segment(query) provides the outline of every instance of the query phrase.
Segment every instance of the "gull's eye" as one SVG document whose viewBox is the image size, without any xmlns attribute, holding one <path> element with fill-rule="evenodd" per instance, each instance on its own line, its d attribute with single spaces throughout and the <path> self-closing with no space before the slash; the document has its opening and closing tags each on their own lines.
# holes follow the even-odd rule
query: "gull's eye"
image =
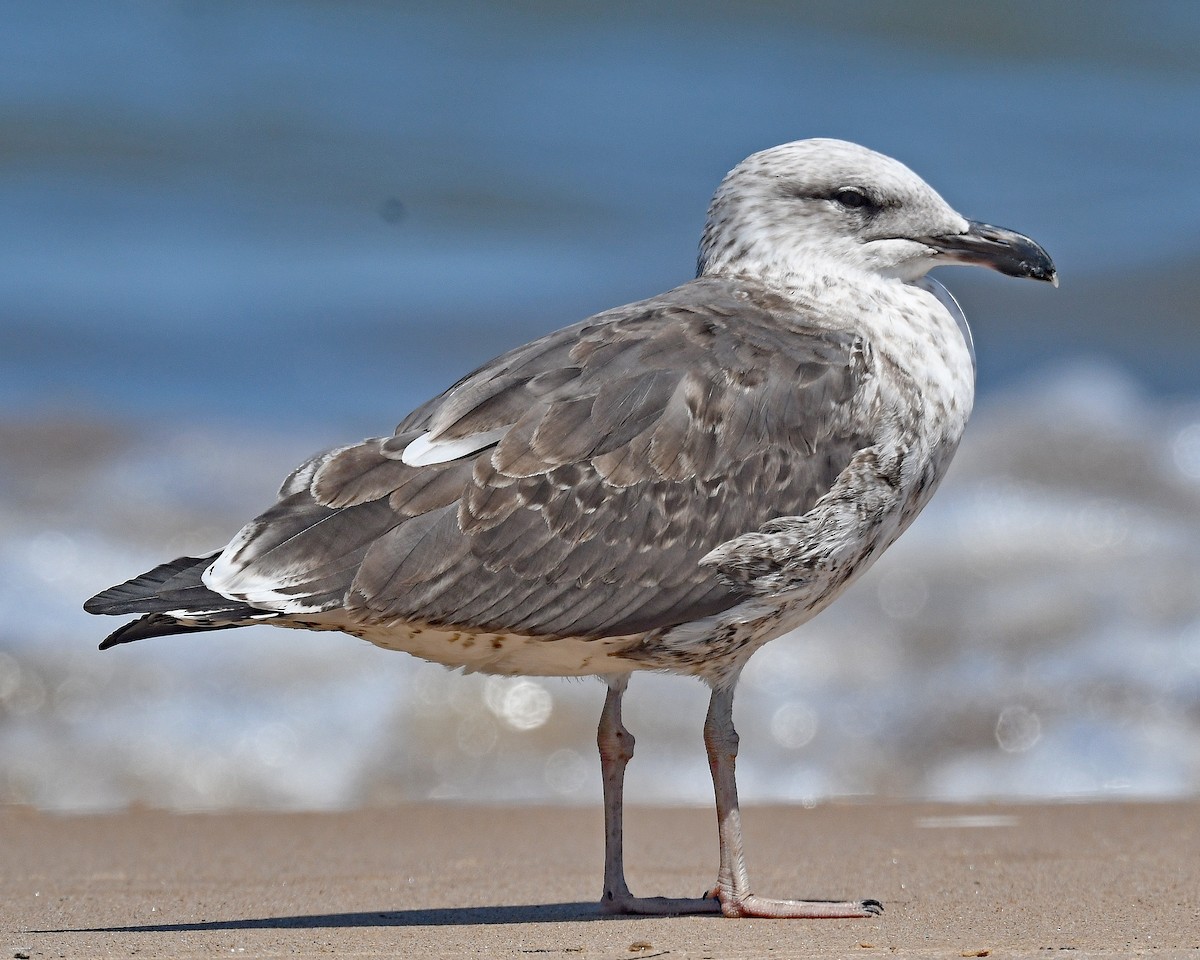
<svg viewBox="0 0 1200 960">
<path fill-rule="evenodd" d="M 850 209 L 859 209 L 873 206 L 872 200 L 861 190 L 856 188 L 842 188 L 833 193 L 832 199 L 841 206 Z"/>
</svg>

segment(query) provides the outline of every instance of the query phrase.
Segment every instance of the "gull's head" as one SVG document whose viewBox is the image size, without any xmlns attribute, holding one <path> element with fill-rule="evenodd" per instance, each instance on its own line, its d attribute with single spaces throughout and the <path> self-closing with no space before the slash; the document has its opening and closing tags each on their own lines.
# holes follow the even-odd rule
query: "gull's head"
<svg viewBox="0 0 1200 960">
<path fill-rule="evenodd" d="M 984 265 L 1009 275 L 1058 282 L 1054 266 L 1046 252 L 1031 239 L 1012 231 L 968 220 L 955 211 L 937 192 L 902 163 L 861 146 L 840 140 L 813 139 L 792 142 L 756 153 L 737 165 L 723 180 L 710 205 L 698 262 L 700 275 L 740 272 L 786 280 L 860 271 L 911 282 L 935 266 L 951 262 Z"/>
</svg>

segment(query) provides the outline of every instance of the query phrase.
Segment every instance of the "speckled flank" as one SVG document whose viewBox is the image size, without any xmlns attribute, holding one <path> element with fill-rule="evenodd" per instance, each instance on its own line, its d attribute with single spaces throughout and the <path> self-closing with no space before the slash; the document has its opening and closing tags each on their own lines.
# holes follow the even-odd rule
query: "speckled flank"
<svg viewBox="0 0 1200 960">
<path fill-rule="evenodd" d="M 343 611 L 332 611 L 307 620 L 283 619 L 278 625 L 305 629 L 336 630 L 350 634 L 387 649 L 400 651 L 451 667 L 463 667 L 466 671 L 505 675 L 548 676 L 569 676 L 610 675 L 633 670 L 636 664 L 622 657 L 623 653 L 642 639 L 641 635 L 598 639 L 571 637 L 548 638 L 518 634 L 443 628 L 404 621 L 388 623 L 364 624 L 346 616 Z"/>
</svg>

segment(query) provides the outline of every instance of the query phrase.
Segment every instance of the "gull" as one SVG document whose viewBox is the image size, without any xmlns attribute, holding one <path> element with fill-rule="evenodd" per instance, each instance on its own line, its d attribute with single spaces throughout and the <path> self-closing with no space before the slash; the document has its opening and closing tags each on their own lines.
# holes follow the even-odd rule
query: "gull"
<svg viewBox="0 0 1200 960">
<path fill-rule="evenodd" d="M 925 274 L 940 264 L 973 264 L 1058 285 L 1054 263 L 1038 244 L 1017 232 L 965 219 L 904 164 L 854 143 L 811 138 L 757 152 L 733 168 L 710 201 L 694 279 L 657 296 L 600 313 L 495 358 L 410 414 L 393 433 L 317 454 L 285 479 L 275 504 L 245 525 L 221 551 L 170 561 L 88 600 L 89 613 L 141 615 L 106 638 L 101 649 L 144 638 L 260 624 L 342 632 L 452 668 L 506 675 L 597 676 L 608 685 L 598 729 L 605 815 L 604 912 L 642 914 L 720 913 L 732 917 L 865 917 L 881 912 L 879 900 L 779 900 L 753 894 L 745 865 L 735 775 L 738 740 L 732 718 L 734 688 L 747 659 L 761 646 L 813 618 L 872 564 L 924 508 L 946 471 L 973 406 L 974 354 L 966 319 L 948 291 Z M 712 689 L 703 731 L 714 786 L 720 854 L 716 886 L 701 898 L 635 897 L 623 872 L 623 779 L 635 742 L 622 721 L 622 699 L 632 673 L 641 669 L 692 675 Z"/>
</svg>

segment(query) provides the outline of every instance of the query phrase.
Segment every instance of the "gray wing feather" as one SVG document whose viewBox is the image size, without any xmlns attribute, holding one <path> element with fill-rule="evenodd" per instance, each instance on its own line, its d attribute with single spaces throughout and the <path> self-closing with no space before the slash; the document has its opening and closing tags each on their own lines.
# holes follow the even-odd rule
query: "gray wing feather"
<svg viewBox="0 0 1200 960">
<path fill-rule="evenodd" d="M 781 516 L 803 515 L 828 489 L 856 452 L 873 442 L 856 424 L 868 353 L 852 329 L 829 329 L 749 281 L 700 279 L 651 300 L 610 311 L 517 349 L 479 369 L 405 419 L 391 438 L 371 440 L 316 458 L 293 473 L 278 504 L 243 530 L 230 547 L 239 572 L 291 595 L 316 595 L 324 605 L 344 605 L 363 620 L 395 618 L 546 636 L 606 636 L 655 629 L 710 615 L 738 603 L 747 593 L 699 561 L 717 546 Z M 497 444 L 452 462 L 413 467 L 399 460 L 407 444 L 425 432 L 449 441 L 502 428 L 508 431 Z"/>
</svg>

